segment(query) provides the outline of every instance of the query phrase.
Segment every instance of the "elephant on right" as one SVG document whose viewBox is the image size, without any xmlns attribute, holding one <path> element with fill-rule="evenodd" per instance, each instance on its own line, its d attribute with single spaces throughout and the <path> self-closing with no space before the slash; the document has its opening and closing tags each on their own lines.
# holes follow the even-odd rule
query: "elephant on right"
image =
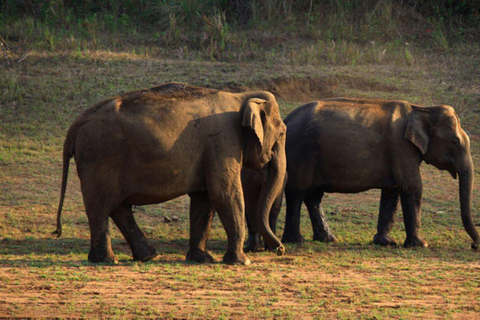
<svg viewBox="0 0 480 320">
<path fill-rule="evenodd" d="M 427 242 L 420 236 L 422 189 L 422 181 L 419 168 L 422 161 L 449 172 L 453 178 L 459 177 L 460 209 L 464 228 L 473 241 L 472 248 L 477 250 L 480 240 L 471 218 L 471 205 L 474 168 L 470 152 L 470 139 L 460 125 L 459 118 L 451 106 L 442 105 L 429 107 L 422 107 L 403 101 L 339 98 L 334 98 L 309 103 L 294 110 L 284 120 L 287 127 L 286 147 L 288 180 L 285 189 L 287 212 L 282 242 L 299 242 L 303 240 L 300 230 L 300 211 L 303 201 L 307 205 L 315 234 L 320 241 L 334 240 L 321 209 L 321 201 L 325 192 L 356 193 L 372 189 L 381 189 L 381 196 L 377 232 L 372 242 L 381 245 L 396 245 L 390 235 L 399 201 L 402 207 L 406 233 L 405 247 L 428 247 Z"/>
</svg>

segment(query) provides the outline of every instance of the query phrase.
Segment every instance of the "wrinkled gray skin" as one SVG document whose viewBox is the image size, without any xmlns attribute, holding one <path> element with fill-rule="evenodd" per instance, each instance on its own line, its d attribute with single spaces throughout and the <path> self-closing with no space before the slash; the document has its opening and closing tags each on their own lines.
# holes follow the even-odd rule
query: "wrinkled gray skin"
<svg viewBox="0 0 480 320">
<path fill-rule="evenodd" d="M 270 246 L 280 254 L 284 252 L 280 242 L 270 229 L 268 222 L 268 215 L 276 196 L 282 188 L 286 166 L 284 149 L 286 128 L 280 117 L 278 106 L 273 95 L 267 92 L 250 92 L 236 94 L 175 83 L 148 89 L 131 92 L 99 103 L 88 109 L 75 120 L 68 131 L 64 146 L 62 188 L 57 220 L 57 234 L 61 234 L 60 218 L 65 192 L 70 158 L 74 155 L 91 233 L 91 246 L 88 259 L 93 262 L 114 262 L 116 259 L 112 250 L 109 232 L 109 216 L 113 219 L 130 246 L 134 260 L 146 261 L 157 255 L 156 249 L 149 245 L 145 236 L 138 226 L 132 213 L 132 206 L 160 203 L 185 194 L 190 195 L 190 246 L 186 260 L 210 263 L 213 259 L 206 249 L 214 211 L 218 213 L 228 236 L 228 247 L 223 259 L 227 264 L 249 264 L 243 250 L 244 234 L 244 203 L 241 182 L 241 170 L 244 166 L 261 172 L 268 162 L 268 176 L 259 191 L 258 207 L 260 232 Z"/>
<path fill-rule="evenodd" d="M 459 177 L 460 208 L 464 228 L 473 240 L 472 248 L 478 248 L 480 240 L 471 218 L 471 204 L 474 168 L 470 152 L 470 140 L 460 125 L 460 120 L 452 107 L 443 105 L 430 107 L 416 106 L 404 101 L 394 101 L 338 98 L 323 100 L 304 105 L 296 109 L 284 119 L 288 132 L 286 145 L 288 182 L 285 188 L 287 211 L 283 242 L 299 242 L 303 240 L 300 230 L 300 209 L 302 202 L 306 203 L 311 216 L 316 216 L 317 225 L 313 227 L 329 235 L 328 227 L 321 209 L 321 200 L 324 192 L 355 193 L 375 188 L 382 190 L 377 231 L 373 241 L 380 245 L 396 245 L 395 241 L 389 236 L 399 201 L 402 207 L 406 233 L 405 247 L 426 247 L 428 243 L 420 237 L 422 185 L 419 167 L 423 160 L 441 170 L 448 170 L 453 178 Z"/>
</svg>

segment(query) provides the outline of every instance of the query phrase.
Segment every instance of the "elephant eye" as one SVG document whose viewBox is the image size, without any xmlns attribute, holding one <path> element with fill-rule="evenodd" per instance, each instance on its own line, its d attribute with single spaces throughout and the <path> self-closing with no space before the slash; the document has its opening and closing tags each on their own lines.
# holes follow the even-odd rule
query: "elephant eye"
<svg viewBox="0 0 480 320">
<path fill-rule="evenodd" d="M 460 146 L 461 144 L 461 139 L 459 137 L 455 136 L 452 140 L 453 142 L 456 146 Z"/>
</svg>

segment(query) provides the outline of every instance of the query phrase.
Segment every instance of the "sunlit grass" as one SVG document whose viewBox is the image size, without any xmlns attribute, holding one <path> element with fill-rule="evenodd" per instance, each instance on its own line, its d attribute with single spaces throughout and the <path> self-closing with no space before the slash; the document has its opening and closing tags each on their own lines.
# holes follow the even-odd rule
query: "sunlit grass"
<svg viewBox="0 0 480 320">
<path fill-rule="evenodd" d="M 227 266 L 220 263 L 226 248 L 226 234 L 219 220 L 216 216 L 208 247 L 217 263 L 209 265 L 185 263 L 189 237 L 188 196 L 159 205 L 137 208 L 136 219 L 160 254 L 152 262 L 140 263 L 131 261 L 131 252 L 118 229 L 110 222 L 113 248 L 119 260 L 117 265 L 88 263 L 89 231 L 73 159 L 63 214 L 64 234 L 59 240 L 52 236 L 60 188 L 62 143 L 68 126 L 79 113 L 94 103 L 119 93 L 172 81 L 177 81 L 218 88 L 241 86 L 259 89 L 277 90 L 282 117 L 306 101 L 335 96 L 348 96 L 404 99 L 420 104 L 446 103 L 455 107 L 471 137 L 477 176 L 480 172 L 478 93 L 475 86 L 478 70 L 474 68 L 478 48 L 455 48 L 433 53 L 411 48 L 414 64 L 405 63 L 404 44 L 392 45 L 381 58 L 383 48 L 361 46 L 347 42 L 333 51 L 331 43 L 312 43 L 300 49 L 253 52 L 257 60 L 239 55 L 228 62 L 212 61 L 202 53 L 188 52 L 142 45 L 109 49 L 82 44 L 72 38 L 71 47 L 59 48 L 57 40 L 53 37 L 55 51 L 39 47 L 30 49 L 28 56 L 12 68 L 0 64 L 0 247 L 0 317 L 104 317 L 297 318 L 301 317 L 326 318 L 372 317 L 383 318 L 448 317 L 474 317 L 480 313 L 478 305 L 478 253 L 469 249 L 471 240 L 462 228 L 458 200 L 458 181 L 430 166 L 421 166 L 424 182 L 422 235 L 431 246 L 425 249 L 381 248 L 372 244 L 377 222 L 380 192 L 372 191 L 356 195 L 326 194 L 322 203 L 332 231 L 340 242 L 333 244 L 313 243 L 311 227 L 305 207 L 302 212 L 301 231 L 307 241 L 300 245 L 286 244 L 287 255 L 278 257 L 268 251 L 249 255 L 251 266 Z M 402 213 L 399 207 L 391 235 L 400 245 L 405 237 Z M 474 222 L 480 223 L 479 179 L 476 179 L 473 206 Z M 278 229 L 279 236 L 283 233 L 284 212 L 282 208 Z M 164 216 L 179 216 L 178 222 L 164 223 Z M 260 47 L 247 43 L 244 48 L 261 51 Z M 318 49 L 328 50 L 319 55 Z"/>
</svg>

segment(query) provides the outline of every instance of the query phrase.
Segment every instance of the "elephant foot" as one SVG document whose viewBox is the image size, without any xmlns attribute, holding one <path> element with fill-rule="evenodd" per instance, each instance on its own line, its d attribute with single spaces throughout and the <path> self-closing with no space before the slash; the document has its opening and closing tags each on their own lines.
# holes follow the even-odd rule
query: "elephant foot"
<svg viewBox="0 0 480 320">
<path fill-rule="evenodd" d="M 233 265 L 249 265 L 251 262 L 243 252 L 239 253 L 230 251 L 231 252 L 227 251 L 223 258 L 223 262 L 226 264 Z"/>
<path fill-rule="evenodd" d="M 418 237 L 411 237 L 410 239 L 408 236 L 404 243 L 404 247 L 408 248 L 411 247 L 421 247 L 425 248 L 428 247 L 428 243 L 422 239 Z"/>
<path fill-rule="evenodd" d="M 293 234 L 284 233 L 282 239 L 282 243 L 301 243 L 305 241 L 304 237 L 300 234 L 292 235 Z"/>
<path fill-rule="evenodd" d="M 156 257 L 158 254 L 157 250 L 153 247 L 149 245 L 146 245 L 134 251 L 133 256 L 133 260 L 136 261 L 140 261 L 145 262 L 150 260 Z"/>
<path fill-rule="evenodd" d="M 373 243 L 377 245 L 384 246 L 393 246 L 393 247 L 397 246 L 397 244 L 392 238 L 387 235 L 383 234 L 378 234 L 378 233 L 374 236 L 373 241 Z"/>
<path fill-rule="evenodd" d="M 201 249 L 191 249 L 187 252 L 186 259 L 187 261 L 199 263 L 203 264 L 206 263 L 214 263 L 214 259 L 213 258 L 208 252 L 200 250 Z"/>
<path fill-rule="evenodd" d="M 244 252 L 258 252 L 262 251 L 262 246 L 259 246 L 261 245 L 257 243 L 255 244 L 251 244 L 247 243 L 245 247 Z"/>
<path fill-rule="evenodd" d="M 329 242 L 336 243 L 337 241 L 337 240 L 335 236 L 333 234 L 329 232 L 325 232 L 318 235 L 316 234 L 314 234 L 313 239 L 314 241 L 318 241 L 326 243 L 331 243 Z"/>
<path fill-rule="evenodd" d="M 103 254 L 98 252 L 90 251 L 88 256 L 88 260 L 93 263 L 98 263 L 117 264 L 118 260 L 115 255 L 111 251 L 107 253 L 103 253 Z"/>
</svg>

